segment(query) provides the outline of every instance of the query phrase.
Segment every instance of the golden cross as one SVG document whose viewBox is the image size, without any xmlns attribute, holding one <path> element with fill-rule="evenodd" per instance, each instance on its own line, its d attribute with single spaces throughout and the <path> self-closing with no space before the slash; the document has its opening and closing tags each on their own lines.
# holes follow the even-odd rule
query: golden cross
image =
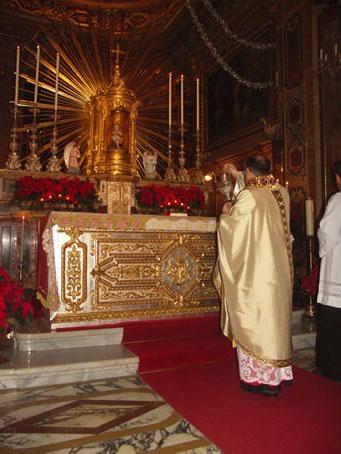
<svg viewBox="0 0 341 454">
<path fill-rule="evenodd" d="M 118 65 L 119 65 L 119 57 L 120 55 L 124 55 L 125 53 L 125 52 L 120 50 L 120 46 L 121 45 L 117 44 L 116 49 L 112 50 L 111 51 L 113 55 L 114 53 L 115 57 L 115 64 Z"/>
</svg>

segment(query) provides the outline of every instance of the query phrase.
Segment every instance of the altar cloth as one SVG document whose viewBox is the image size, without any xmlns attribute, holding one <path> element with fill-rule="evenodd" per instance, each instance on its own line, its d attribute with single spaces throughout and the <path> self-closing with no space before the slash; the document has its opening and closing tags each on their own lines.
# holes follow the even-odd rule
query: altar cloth
<svg viewBox="0 0 341 454">
<path fill-rule="evenodd" d="M 216 219 L 201 217 L 171 217 L 147 215 L 123 215 L 57 212 L 52 212 L 41 221 L 40 236 L 41 246 L 39 255 L 38 290 L 50 311 L 53 327 L 101 326 L 124 320 L 133 320 L 204 314 L 219 311 L 219 298 L 212 281 L 212 276 L 217 253 L 216 244 Z"/>
</svg>

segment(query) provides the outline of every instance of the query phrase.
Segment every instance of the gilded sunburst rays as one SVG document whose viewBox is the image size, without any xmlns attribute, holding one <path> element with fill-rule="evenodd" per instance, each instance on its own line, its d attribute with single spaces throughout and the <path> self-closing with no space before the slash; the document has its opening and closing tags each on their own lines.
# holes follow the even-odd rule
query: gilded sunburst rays
<svg viewBox="0 0 341 454">
<path fill-rule="evenodd" d="M 89 139 L 89 106 L 91 97 L 107 89 L 113 72 L 113 62 L 112 51 L 116 44 L 111 35 L 92 32 L 75 32 L 62 30 L 44 31 L 38 33 L 30 43 L 24 46 L 20 70 L 21 81 L 19 95 L 19 103 L 23 143 L 27 142 L 28 135 L 23 132 L 32 129 L 32 105 L 33 101 L 36 45 L 40 46 L 40 60 L 37 126 L 38 126 L 40 143 L 39 154 L 44 165 L 50 155 L 50 144 L 54 122 L 54 113 L 56 64 L 56 54 L 60 53 L 60 64 L 58 98 L 58 158 L 62 163 L 64 146 L 71 140 L 77 140 L 80 144 L 82 152 L 81 164 L 84 169 Z M 127 87 L 133 91 L 141 104 L 137 118 L 136 144 L 139 170 L 142 175 L 142 156 L 145 150 L 150 149 L 157 152 L 158 156 L 157 172 L 162 176 L 167 165 L 168 115 L 168 98 L 167 75 L 172 69 L 170 61 L 157 51 L 154 43 L 150 41 L 135 43 L 131 40 L 119 43 L 125 55 L 120 57 L 121 73 Z M 174 117 L 178 111 L 177 99 L 173 99 Z"/>
</svg>

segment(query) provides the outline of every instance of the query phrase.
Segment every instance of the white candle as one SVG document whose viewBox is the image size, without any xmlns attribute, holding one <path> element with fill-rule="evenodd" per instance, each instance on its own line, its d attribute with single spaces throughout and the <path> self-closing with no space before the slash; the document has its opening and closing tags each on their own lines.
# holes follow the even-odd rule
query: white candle
<svg viewBox="0 0 341 454">
<path fill-rule="evenodd" d="M 314 209 L 313 200 L 309 198 L 305 200 L 305 214 L 306 220 L 305 218 L 306 224 L 306 235 L 309 236 L 313 236 L 314 234 Z"/>
<path fill-rule="evenodd" d="M 17 46 L 16 61 L 16 67 L 15 86 L 15 105 L 17 108 L 18 104 L 18 100 L 19 86 L 19 73 L 20 55 L 20 48 L 21 47 Z"/>
<path fill-rule="evenodd" d="M 321 47 L 320 52 L 320 59 L 322 62 L 323 58 L 323 50 Z"/>
<path fill-rule="evenodd" d="M 25 222 L 25 217 L 23 214 L 22 218 L 21 229 L 21 239 L 20 256 L 20 266 L 23 262 L 24 250 L 24 240 Z"/>
<path fill-rule="evenodd" d="M 169 87 L 169 97 L 168 95 L 169 100 L 169 104 L 168 121 L 169 127 L 171 127 L 172 123 L 172 74 L 170 71 L 168 79 Z"/>
<path fill-rule="evenodd" d="M 289 191 L 289 183 L 290 182 L 286 181 L 285 186 L 287 191 Z"/>
<path fill-rule="evenodd" d="M 39 72 L 40 54 L 40 47 L 38 46 L 37 45 L 36 63 L 35 83 L 34 100 L 34 104 L 37 104 L 38 94 L 38 88 Z"/>
<path fill-rule="evenodd" d="M 59 76 L 59 53 L 57 53 L 56 60 L 56 69 L 55 86 L 55 101 L 54 108 L 55 112 L 57 112 L 58 102 L 58 94 Z"/>
<path fill-rule="evenodd" d="M 196 80 L 196 128 L 197 132 L 199 131 L 200 127 L 200 122 L 199 124 L 200 117 L 199 113 L 200 111 L 200 91 L 199 93 L 200 86 L 200 82 L 198 77 Z"/>
<path fill-rule="evenodd" d="M 181 114 L 180 123 L 182 127 L 184 123 L 184 77 L 185 76 L 181 75 L 181 98 L 180 102 L 181 108 Z"/>
<path fill-rule="evenodd" d="M 336 57 L 338 54 L 338 44 L 335 44 L 334 49 Z"/>
<path fill-rule="evenodd" d="M 328 57 L 328 55 L 326 54 L 325 54 L 324 59 L 327 63 Z"/>
</svg>

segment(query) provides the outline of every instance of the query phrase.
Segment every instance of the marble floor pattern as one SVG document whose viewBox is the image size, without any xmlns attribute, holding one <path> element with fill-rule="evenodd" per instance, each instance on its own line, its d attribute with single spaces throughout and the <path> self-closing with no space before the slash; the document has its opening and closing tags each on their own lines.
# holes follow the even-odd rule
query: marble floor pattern
<svg viewBox="0 0 341 454">
<path fill-rule="evenodd" d="M 105 454 L 169 453 L 213 454 L 222 452 L 191 424 L 183 418 L 166 402 L 137 376 L 34 388 L 23 390 L 6 390 L 0 392 L 0 453 L 5 454 L 15 453 L 28 454 L 32 453 Z M 294 364 L 310 371 L 314 371 L 314 348 L 294 352 Z"/>
<path fill-rule="evenodd" d="M 213 454 L 222 452 L 191 424 L 183 418 L 157 394 L 137 376 L 36 388 L 24 390 L 8 390 L 0 392 L 0 450 L 2 454 L 17 453 L 21 454 L 56 453 L 104 454 L 167 453 Z"/>
</svg>

